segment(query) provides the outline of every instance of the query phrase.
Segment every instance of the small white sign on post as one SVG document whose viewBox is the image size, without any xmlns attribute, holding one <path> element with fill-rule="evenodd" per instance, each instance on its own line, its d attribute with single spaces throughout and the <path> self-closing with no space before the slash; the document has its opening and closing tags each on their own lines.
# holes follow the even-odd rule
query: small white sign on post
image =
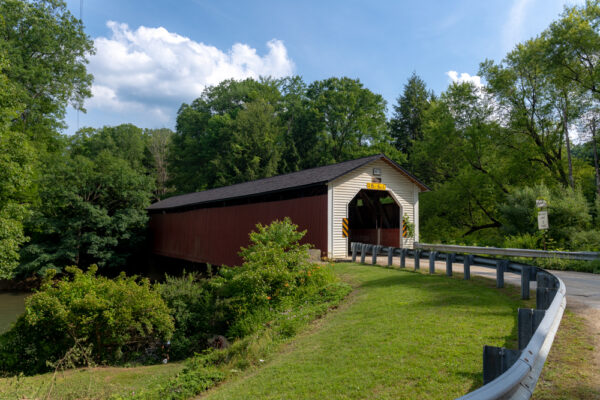
<svg viewBox="0 0 600 400">
<path fill-rule="evenodd" d="M 542 199 L 538 199 L 537 201 L 536 199 L 536 207 L 538 208 L 542 208 L 547 206 L 547 205 L 546 201 Z"/>
<path fill-rule="evenodd" d="M 548 212 L 546 211 L 539 211 L 538 214 L 538 227 L 540 230 L 544 230 L 549 229 Z"/>
</svg>

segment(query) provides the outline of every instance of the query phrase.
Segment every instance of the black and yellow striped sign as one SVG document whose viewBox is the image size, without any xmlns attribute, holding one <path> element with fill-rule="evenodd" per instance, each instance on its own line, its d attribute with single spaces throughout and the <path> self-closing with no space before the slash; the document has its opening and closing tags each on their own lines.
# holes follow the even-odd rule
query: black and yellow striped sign
<svg viewBox="0 0 600 400">
<path fill-rule="evenodd" d="M 343 218 L 342 221 L 342 231 L 343 237 L 349 237 L 349 227 L 348 220 L 347 218 Z"/>
<path fill-rule="evenodd" d="M 403 237 L 407 237 L 408 233 L 407 231 L 407 227 L 404 223 L 403 226 L 403 230 L 402 235 Z"/>
</svg>

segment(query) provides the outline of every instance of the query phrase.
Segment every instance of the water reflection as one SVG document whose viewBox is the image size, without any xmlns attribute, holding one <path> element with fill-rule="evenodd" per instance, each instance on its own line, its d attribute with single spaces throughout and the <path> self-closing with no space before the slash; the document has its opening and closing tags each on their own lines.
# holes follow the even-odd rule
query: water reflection
<svg viewBox="0 0 600 400">
<path fill-rule="evenodd" d="M 4 332 L 9 329 L 12 323 L 16 321 L 17 317 L 24 312 L 25 306 L 25 298 L 31 293 L 23 292 L 0 292 L 0 333 Z"/>
</svg>

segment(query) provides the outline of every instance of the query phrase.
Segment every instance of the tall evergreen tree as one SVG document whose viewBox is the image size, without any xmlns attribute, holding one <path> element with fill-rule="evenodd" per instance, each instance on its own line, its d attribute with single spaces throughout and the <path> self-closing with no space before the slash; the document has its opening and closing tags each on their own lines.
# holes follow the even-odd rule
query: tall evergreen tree
<svg viewBox="0 0 600 400">
<path fill-rule="evenodd" d="M 422 140 L 423 136 L 423 127 L 424 113 L 428 109 L 433 98 L 433 93 L 427 90 L 425 82 L 414 72 L 404 86 L 403 94 L 398 97 L 396 106 L 394 104 L 394 114 L 390 121 L 390 129 L 392 138 L 394 139 L 396 148 L 407 155 L 409 159 L 412 152 L 412 143 L 417 140 Z"/>
</svg>

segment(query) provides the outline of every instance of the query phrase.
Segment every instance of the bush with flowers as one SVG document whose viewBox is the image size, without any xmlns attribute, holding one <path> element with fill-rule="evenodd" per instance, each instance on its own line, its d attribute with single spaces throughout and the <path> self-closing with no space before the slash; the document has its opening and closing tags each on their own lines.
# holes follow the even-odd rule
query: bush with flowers
<svg viewBox="0 0 600 400">
<path fill-rule="evenodd" d="M 310 245 L 299 243 L 306 231 L 298 231 L 296 226 L 287 218 L 282 221 L 275 221 L 267 226 L 258 224 L 256 231 L 250 234 L 250 245 L 239 252 L 244 261 L 242 267 L 224 268 L 220 271 L 220 276 L 211 281 L 215 293 L 219 308 L 228 324 L 228 336 L 243 337 L 258 328 L 262 319 L 266 318 L 273 310 L 290 307 L 308 297 L 317 295 L 320 290 L 336 282 L 335 276 L 324 267 L 310 263 L 308 253 Z"/>
<path fill-rule="evenodd" d="M 177 328 L 173 340 L 173 350 L 177 349 L 175 356 L 179 358 L 188 354 L 201 350 L 207 340 L 215 335 L 223 335 L 231 339 L 244 337 L 262 328 L 282 311 L 298 309 L 309 304 L 324 304 L 335 299 L 342 298 L 349 292 L 349 287 L 343 283 L 324 265 L 317 265 L 309 261 L 308 249 L 311 245 L 299 243 L 306 231 L 299 231 L 288 217 L 281 221 L 275 221 L 268 225 L 257 224 L 257 230 L 250 234 L 250 245 L 239 252 L 244 262 L 240 267 L 222 267 L 214 278 L 204 279 L 190 275 L 180 278 L 169 277 L 158 289 L 173 313 Z"/>
<path fill-rule="evenodd" d="M 121 399 L 183 399 L 200 393 L 226 377 L 251 365 L 259 365 L 270 351 L 275 348 L 274 344 L 294 335 L 297 331 L 338 303 L 350 292 L 350 286 L 340 281 L 328 266 L 309 263 L 308 245 L 298 244 L 306 232 L 298 232 L 296 226 L 287 218 L 282 221 L 276 221 L 267 226 L 259 224 L 256 231 L 250 234 L 250 245 L 241 251 L 244 262 L 241 267 L 222 267 L 217 275 L 210 279 L 200 279 L 198 275 L 189 275 L 178 278 L 170 277 L 157 288 L 173 312 L 176 328 L 172 341 L 172 349 L 179 349 L 179 355 L 197 353 L 186 361 L 186 369 L 159 389 L 146 391 Z M 232 341 L 231 347 L 206 349 L 207 339 L 222 334 Z"/>
</svg>

